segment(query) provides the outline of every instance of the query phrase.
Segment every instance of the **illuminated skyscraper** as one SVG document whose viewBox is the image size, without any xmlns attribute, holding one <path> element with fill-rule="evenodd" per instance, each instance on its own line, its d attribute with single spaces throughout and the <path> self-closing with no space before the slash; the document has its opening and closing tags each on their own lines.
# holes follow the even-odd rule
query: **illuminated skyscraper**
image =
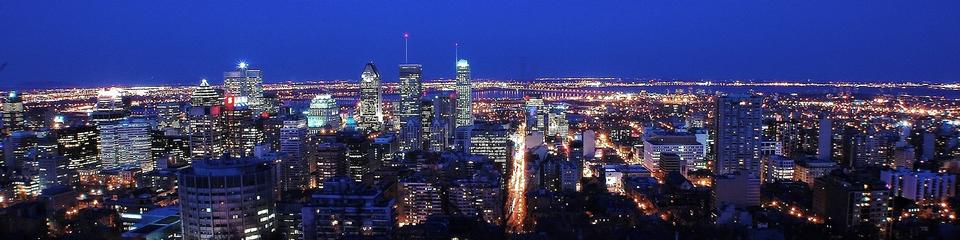
<svg viewBox="0 0 960 240">
<path fill-rule="evenodd" d="M 401 126 L 400 142 L 401 151 L 407 151 L 421 148 L 421 136 L 420 105 L 420 100 L 423 95 L 422 78 L 422 66 L 418 64 L 400 64 L 400 100 L 398 116 Z"/>
<path fill-rule="evenodd" d="M 225 141 L 223 132 L 221 96 L 203 79 L 200 86 L 196 88 L 191 97 L 192 105 L 188 113 L 191 156 L 192 161 L 207 158 L 218 159 L 225 153 Z"/>
<path fill-rule="evenodd" d="M 470 66 L 467 60 L 463 59 L 459 59 L 456 64 L 457 74 L 456 78 L 457 106 L 456 128 L 473 125 L 472 106 L 472 91 L 470 71 Z"/>
<path fill-rule="evenodd" d="M 312 133 L 316 133 L 322 130 L 322 129 L 339 130 L 341 124 L 341 120 L 339 112 L 339 107 L 337 104 L 335 99 L 329 94 L 320 94 L 314 97 L 310 104 L 307 115 L 307 124 L 311 132 Z"/>
<path fill-rule="evenodd" d="M 150 132 L 152 125 L 143 119 L 135 118 L 118 121 L 104 122 L 99 125 L 100 139 L 100 144 L 99 151 L 102 169 L 106 170 L 119 169 L 141 168 L 144 172 L 152 171 L 155 163 L 151 157 L 151 145 Z"/>
<path fill-rule="evenodd" d="M 717 134 L 716 147 L 717 159 L 714 165 L 714 172 L 718 175 L 730 174 L 739 170 L 746 170 L 754 176 L 759 176 L 761 156 L 760 152 L 762 119 L 762 97 L 751 95 L 749 96 L 722 96 L 717 99 L 717 115 L 716 124 Z"/>
<path fill-rule="evenodd" d="M 246 63 L 241 62 L 235 70 L 224 73 L 224 89 L 228 94 L 232 94 L 238 98 L 245 99 L 243 101 L 247 102 L 250 109 L 259 114 L 260 112 L 267 111 L 263 103 L 263 90 L 262 85 L 263 81 L 262 70 L 250 68 Z"/>
<path fill-rule="evenodd" d="M 3 129 L 4 135 L 10 135 L 13 131 L 25 130 L 25 123 L 24 108 L 21 96 L 15 91 L 10 91 L 3 104 Z"/>
<path fill-rule="evenodd" d="M 306 121 L 302 119 L 292 119 L 283 121 L 283 126 L 280 130 L 280 147 L 279 152 L 287 154 L 278 165 L 281 182 L 279 183 L 282 190 L 286 191 L 293 190 L 305 189 L 309 182 L 309 173 L 307 159 L 308 150 L 307 137 L 307 128 Z"/>
<path fill-rule="evenodd" d="M 183 239 L 191 240 L 212 239 L 264 239 L 276 230 L 276 213 L 274 197 L 275 169 L 272 162 L 254 158 L 246 158 L 240 159 L 226 158 L 194 161 L 192 166 L 178 172 L 178 188 L 183 235 Z"/>
<path fill-rule="evenodd" d="M 94 123 L 99 124 L 106 122 L 115 122 L 127 118 L 130 114 L 123 101 L 122 94 L 118 88 L 111 88 L 110 89 L 102 90 L 98 93 L 97 102 L 94 111 L 90 114 L 91 119 Z"/>
<path fill-rule="evenodd" d="M 361 75 L 360 86 L 359 111 L 357 123 L 358 130 L 367 132 L 372 131 L 377 131 L 381 130 L 383 123 L 381 81 L 380 76 L 374 64 L 372 62 L 367 63 Z"/>
<path fill-rule="evenodd" d="M 248 156 L 252 156 L 255 146 L 263 142 L 263 135 L 261 131 L 257 129 L 254 121 L 256 116 L 245 101 L 248 98 L 240 98 L 233 96 L 229 96 L 225 98 L 223 109 L 223 120 L 225 149 L 231 156 L 236 158 Z"/>
</svg>

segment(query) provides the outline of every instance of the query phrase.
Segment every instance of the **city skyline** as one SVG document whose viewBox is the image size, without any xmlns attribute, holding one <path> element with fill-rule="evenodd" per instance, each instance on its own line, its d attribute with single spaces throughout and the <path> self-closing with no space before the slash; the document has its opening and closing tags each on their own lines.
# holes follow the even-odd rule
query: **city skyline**
<svg viewBox="0 0 960 240">
<path fill-rule="evenodd" d="M 755 79 L 885 81 L 955 81 L 959 79 L 960 47 L 955 40 L 960 35 L 949 9 L 957 9 L 959 2 L 935 1 L 905 5 L 887 1 L 864 5 L 848 1 L 832 2 L 825 8 L 822 2 L 784 3 L 765 1 L 734 3 L 723 1 L 692 1 L 688 3 L 599 3 L 583 6 L 563 1 L 549 5 L 521 2 L 482 4 L 463 2 L 435 4 L 411 2 L 377 2 L 361 5 L 327 1 L 282 3 L 267 5 L 243 1 L 230 5 L 199 3 L 176 7 L 147 3 L 97 1 L 43 6 L 28 2 L 14 2 L 0 7 L 0 20 L 7 22 L 31 21 L 6 28 L 0 43 L 0 64 L 7 63 L 0 72 L 1 88 L 83 87 L 121 85 L 189 84 L 200 78 L 214 79 L 239 60 L 265 69 L 264 82 L 340 79 L 355 79 L 356 63 L 374 60 L 378 65 L 391 66 L 404 62 L 403 33 L 410 33 L 409 50 L 410 61 L 423 64 L 424 79 L 454 76 L 455 45 L 459 44 L 461 56 L 473 60 L 477 79 L 532 79 L 537 77 L 598 76 L 682 79 Z M 244 9 L 259 9 L 254 16 L 237 15 Z M 398 73 L 384 72 L 384 81 L 395 81 Z M 157 14 L 162 12 L 176 12 L 175 17 Z M 415 17 L 401 17 L 404 11 Z M 564 13 L 575 13 L 569 20 Z"/>
</svg>

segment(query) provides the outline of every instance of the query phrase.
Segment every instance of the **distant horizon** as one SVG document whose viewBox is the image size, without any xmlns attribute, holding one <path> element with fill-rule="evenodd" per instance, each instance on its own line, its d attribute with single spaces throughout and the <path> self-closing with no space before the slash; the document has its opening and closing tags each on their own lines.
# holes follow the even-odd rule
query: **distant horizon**
<svg viewBox="0 0 960 240">
<path fill-rule="evenodd" d="M 422 64 L 425 79 L 454 76 L 455 51 L 470 61 L 475 78 L 506 79 L 531 79 L 537 76 L 635 76 L 676 79 L 844 79 L 848 81 L 905 81 L 960 82 L 960 14 L 960 1 L 935 0 L 905 3 L 898 1 L 782 1 L 748 0 L 618 1 L 590 2 L 559 0 L 546 4 L 536 1 L 453 1 L 371 0 L 358 5 L 350 1 L 288 1 L 265 3 L 258 1 L 240 0 L 225 4 L 213 1 L 194 1 L 175 4 L 160 2 L 95 0 L 49 3 L 42 1 L 8 1 L 0 4 L 0 22 L 8 23 L 0 31 L 0 64 L 7 63 L 0 72 L 0 89 L 18 89 L 128 85 L 190 84 L 204 77 L 216 81 L 239 60 L 262 68 L 267 82 L 319 79 L 356 79 L 367 61 L 377 62 L 384 80 L 394 82 L 398 74 L 397 65 L 404 62 L 404 33 L 409 33 L 409 62 Z"/>
</svg>

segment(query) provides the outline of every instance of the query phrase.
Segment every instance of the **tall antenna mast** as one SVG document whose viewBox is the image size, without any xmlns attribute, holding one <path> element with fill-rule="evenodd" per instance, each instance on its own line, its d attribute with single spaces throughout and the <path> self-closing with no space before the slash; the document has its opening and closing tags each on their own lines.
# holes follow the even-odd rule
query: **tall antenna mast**
<svg viewBox="0 0 960 240">
<path fill-rule="evenodd" d="M 409 34 L 406 32 L 403 33 L 404 45 L 404 63 L 409 63 L 408 58 L 408 44 Z"/>
<path fill-rule="evenodd" d="M 459 61 L 459 50 L 460 44 L 461 43 L 457 42 L 455 44 L 455 62 Z"/>
</svg>

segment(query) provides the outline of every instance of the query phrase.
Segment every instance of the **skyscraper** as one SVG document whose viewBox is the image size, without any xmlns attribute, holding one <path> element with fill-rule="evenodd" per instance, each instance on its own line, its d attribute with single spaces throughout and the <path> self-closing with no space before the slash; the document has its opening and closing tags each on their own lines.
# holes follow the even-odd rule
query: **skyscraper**
<svg viewBox="0 0 960 240">
<path fill-rule="evenodd" d="M 359 130 L 367 132 L 372 131 L 377 131 L 381 130 L 383 123 L 382 102 L 381 81 L 380 76 L 374 64 L 371 62 L 366 64 L 361 75 L 360 86 L 360 96 L 358 106 L 359 111 L 357 123 Z"/>
<path fill-rule="evenodd" d="M 325 182 L 322 189 L 312 195 L 310 202 L 302 208 L 302 212 L 304 239 L 371 239 L 389 238 L 396 223 L 395 203 L 394 196 L 384 189 L 354 182 L 347 178 L 335 178 Z"/>
<path fill-rule="evenodd" d="M 100 171 L 100 163 L 98 159 L 98 144 L 100 135 L 96 127 L 90 126 L 83 126 L 81 127 L 74 127 L 64 128 L 56 130 L 57 140 L 57 145 L 58 153 L 66 158 L 68 162 L 67 167 L 69 170 L 77 172 L 82 175 Z"/>
<path fill-rule="evenodd" d="M 456 62 L 456 69 L 457 73 L 456 80 L 457 105 L 456 126 L 458 128 L 466 126 L 473 126 L 472 105 L 472 92 L 470 66 L 467 60 L 461 59 Z"/>
<path fill-rule="evenodd" d="M 119 89 L 115 88 L 109 88 L 111 89 L 102 90 L 98 93 L 97 102 L 94 110 L 91 114 L 90 117 L 93 122 L 97 124 L 108 122 L 112 122 L 119 121 L 128 117 L 130 114 L 123 101 L 123 96 Z"/>
<path fill-rule="evenodd" d="M 421 140 L 420 100 L 423 95 L 422 78 L 422 66 L 418 64 L 400 64 L 400 101 L 398 115 L 401 126 L 400 142 L 402 151 L 407 151 L 420 148 Z"/>
<path fill-rule="evenodd" d="M 211 239 L 262 239 L 273 233 L 276 228 L 276 213 L 274 202 L 275 169 L 273 163 L 256 158 L 244 158 L 240 159 L 226 158 L 193 161 L 192 166 L 183 170 L 178 173 L 178 188 L 183 234 L 183 238 L 188 240 Z"/>
<path fill-rule="evenodd" d="M 241 62 L 234 71 L 229 71 L 224 73 L 224 90 L 228 93 L 245 100 L 251 109 L 258 114 L 261 112 L 266 111 L 266 109 L 263 103 L 263 90 L 262 85 L 263 81 L 262 70 L 250 68 L 245 62 Z"/>
<path fill-rule="evenodd" d="M 308 169 L 307 158 L 308 150 L 306 121 L 301 119 L 284 120 L 283 126 L 280 130 L 280 147 L 279 152 L 287 154 L 278 165 L 281 182 L 280 183 L 281 189 L 285 191 L 304 189 L 308 186 L 310 173 Z"/>
<path fill-rule="evenodd" d="M 199 87 L 195 89 L 191 98 L 192 105 L 188 113 L 191 157 L 192 160 L 208 158 L 216 159 L 221 157 L 225 151 L 225 141 L 223 132 L 221 96 L 203 79 Z"/>
<path fill-rule="evenodd" d="M 21 96 L 15 91 L 10 91 L 3 105 L 3 134 L 9 136 L 12 132 L 26 129 L 25 128 L 25 123 L 24 108 Z"/>
<path fill-rule="evenodd" d="M 254 148 L 263 141 L 262 133 L 256 126 L 254 121 L 256 116 L 250 108 L 246 99 L 234 96 L 229 96 L 225 98 L 222 117 L 225 148 L 226 152 L 237 158 L 253 155 Z"/>
<path fill-rule="evenodd" d="M 143 119 L 135 118 L 114 122 L 104 122 L 99 125 L 100 139 L 100 144 L 99 151 L 102 169 L 106 170 L 138 168 L 145 172 L 153 170 L 154 164 L 151 154 L 151 142 L 150 135 L 151 125 Z"/>
<path fill-rule="evenodd" d="M 333 130 L 334 131 L 339 130 L 341 123 L 341 119 L 339 113 L 339 107 L 337 104 L 335 99 L 329 94 L 319 94 L 313 98 L 310 104 L 307 115 L 307 124 L 311 132 L 312 133 L 316 133 L 325 129 Z"/>
<path fill-rule="evenodd" d="M 759 176 L 761 155 L 760 151 L 762 119 L 762 97 L 753 95 L 746 96 L 740 95 L 729 95 L 717 97 L 717 115 L 716 119 L 717 137 L 715 150 L 717 155 L 714 172 L 718 175 L 729 174 L 739 170 L 746 170 L 755 176 Z"/>
</svg>

